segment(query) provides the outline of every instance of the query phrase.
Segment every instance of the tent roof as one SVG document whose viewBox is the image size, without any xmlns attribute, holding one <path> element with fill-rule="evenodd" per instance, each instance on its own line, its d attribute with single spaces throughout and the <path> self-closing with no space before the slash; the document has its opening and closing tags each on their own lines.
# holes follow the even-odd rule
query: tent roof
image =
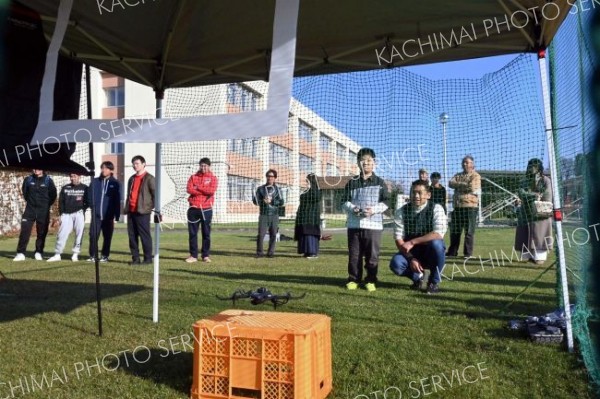
<svg viewBox="0 0 600 399">
<path fill-rule="evenodd" d="M 570 9 L 567 0 L 559 0 L 547 6 L 546 0 L 436 0 L 422 1 L 392 0 L 347 0 L 341 1 L 301 0 L 298 24 L 295 76 L 357 71 L 482 57 L 512 53 L 530 52 L 547 47 Z M 193 0 L 145 1 L 97 0 L 74 2 L 66 35 L 62 48 L 63 52 L 86 63 L 134 81 L 157 88 L 181 87 L 253 80 L 264 80 L 268 78 L 275 0 Z M 47 36 L 53 32 L 59 0 L 19 0 L 41 14 Z"/>
</svg>

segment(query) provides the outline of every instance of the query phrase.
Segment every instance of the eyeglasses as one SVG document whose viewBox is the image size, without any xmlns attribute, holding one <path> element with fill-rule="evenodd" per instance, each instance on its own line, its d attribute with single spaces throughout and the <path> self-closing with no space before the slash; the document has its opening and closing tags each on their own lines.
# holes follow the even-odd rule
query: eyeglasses
<svg viewBox="0 0 600 399">
<path fill-rule="evenodd" d="M 273 177 L 273 178 L 276 176 L 272 175 L 267 175 L 267 177 Z"/>
</svg>

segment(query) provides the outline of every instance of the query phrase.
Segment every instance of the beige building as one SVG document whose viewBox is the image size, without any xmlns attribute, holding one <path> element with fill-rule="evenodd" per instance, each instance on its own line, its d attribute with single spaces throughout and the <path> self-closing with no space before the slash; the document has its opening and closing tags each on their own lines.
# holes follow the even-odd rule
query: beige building
<svg viewBox="0 0 600 399">
<path fill-rule="evenodd" d="M 212 170 L 219 180 L 213 211 L 213 221 L 219 223 L 253 221 L 257 220 L 257 207 L 252 204 L 252 197 L 257 187 L 265 182 L 264 173 L 271 168 L 278 170 L 277 182 L 286 196 L 286 216 L 294 217 L 301 188 L 308 173 L 331 177 L 331 182 L 338 176 L 356 173 L 356 153 L 362 147 L 302 104 L 293 98 L 287 133 L 277 136 L 228 140 L 211 140 L 210 132 L 198 132 L 198 141 L 181 143 L 166 143 L 162 145 L 162 157 L 161 208 L 166 220 L 185 221 L 187 206 L 186 184 L 189 177 L 197 171 L 199 158 L 210 157 L 212 164 Z M 167 90 L 163 106 L 165 123 L 171 118 L 244 112 L 265 109 L 267 85 L 264 81 L 203 87 Z M 92 116 L 96 119 L 107 119 L 148 117 L 144 123 L 152 124 L 155 113 L 154 92 L 148 87 L 96 70 L 91 71 Z M 121 143 L 105 143 L 94 143 L 96 173 L 102 160 L 111 160 L 116 166 L 115 175 L 124 185 L 133 172 L 129 162 L 134 155 L 144 155 L 150 173 L 155 174 L 155 144 Z M 85 145 L 79 145 L 75 158 L 81 163 L 87 150 Z M 111 131 L 112 136 L 127 135 L 126 131 Z"/>
</svg>

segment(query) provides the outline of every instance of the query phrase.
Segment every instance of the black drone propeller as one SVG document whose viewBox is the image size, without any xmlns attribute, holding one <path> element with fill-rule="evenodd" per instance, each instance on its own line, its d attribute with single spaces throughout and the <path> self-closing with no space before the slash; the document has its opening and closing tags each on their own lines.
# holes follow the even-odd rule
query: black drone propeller
<svg viewBox="0 0 600 399">
<path fill-rule="evenodd" d="M 268 301 L 272 303 L 275 310 L 279 304 L 280 305 L 286 304 L 290 299 L 303 299 L 306 295 L 306 292 L 300 296 L 294 296 L 290 293 L 283 294 L 279 295 L 273 294 L 265 287 L 261 287 L 254 291 L 246 291 L 239 289 L 234 292 L 230 297 L 221 297 L 217 295 L 216 297 L 221 300 L 232 300 L 235 306 L 237 299 L 245 299 L 250 298 L 251 304 L 256 305 L 262 304 Z"/>
</svg>

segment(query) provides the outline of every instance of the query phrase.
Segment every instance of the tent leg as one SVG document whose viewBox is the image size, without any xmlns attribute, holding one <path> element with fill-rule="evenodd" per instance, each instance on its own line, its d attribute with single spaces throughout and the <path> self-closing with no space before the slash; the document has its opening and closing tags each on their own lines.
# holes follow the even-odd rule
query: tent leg
<svg viewBox="0 0 600 399">
<path fill-rule="evenodd" d="M 556 235 L 556 242 L 558 254 L 558 262 L 560 275 L 567 334 L 567 345 L 569 352 L 573 352 L 574 348 L 572 328 L 572 323 L 566 267 L 566 263 L 564 247 L 562 239 L 563 235 L 562 228 L 562 217 L 561 202 L 559 190 L 559 177 L 557 170 L 555 151 L 555 146 L 553 138 L 553 131 L 550 102 L 549 88 L 546 65 L 545 50 L 538 51 L 538 62 L 541 80 L 543 101 L 544 105 L 545 127 L 551 176 L 553 183 L 553 194 L 554 216 Z"/>
<path fill-rule="evenodd" d="M 159 259 L 160 237 L 160 223 L 155 223 L 155 243 L 154 262 L 153 285 L 153 322 L 158 324 L 158 310 L 159 304 L 158 300 L 159 288 L 159 277 L 160 263 Z M 160 216 L 161 192 L 161 172 L 162 166 L 161 151 L 162 143 L 156 143 L 155 152 L 155 158 L 156 162 L 155 173 L 156 188 L 155 197 L 155 214 Z M 156 118 L 159 119 L 163 117 L 163 105 L 164 91 L 160 90 L 156 90 Z"/>
<path fill-rule="evenodd" d="M 90 204 L 91 215 L 90 222 L 91 235 L 90 236 L 91 241 L 90 243 L 95 261 L 95 269 L 96 291 L 97 303 L 98 325 L 98 332 L 99 336 L 103 336 L 102 319 L 101 294 L 99 262 L 98 255 L 98 239 L 95 226 L 95 210 L 94 201 L 92 200 Z M 93 142 L 88 143 L 89 151 L 89 162 L 85 165 L 88 167 L 90 178 L 91 178 L 90 183 L 91 198 L 95 199 L 93 181 L 95 173 Z M 85 65 L 86 77 L 86 88 L 87 110 L 87 119 L 92 119 L 91 87 L 90 68 L 88 64 Z"/>
</svg>

